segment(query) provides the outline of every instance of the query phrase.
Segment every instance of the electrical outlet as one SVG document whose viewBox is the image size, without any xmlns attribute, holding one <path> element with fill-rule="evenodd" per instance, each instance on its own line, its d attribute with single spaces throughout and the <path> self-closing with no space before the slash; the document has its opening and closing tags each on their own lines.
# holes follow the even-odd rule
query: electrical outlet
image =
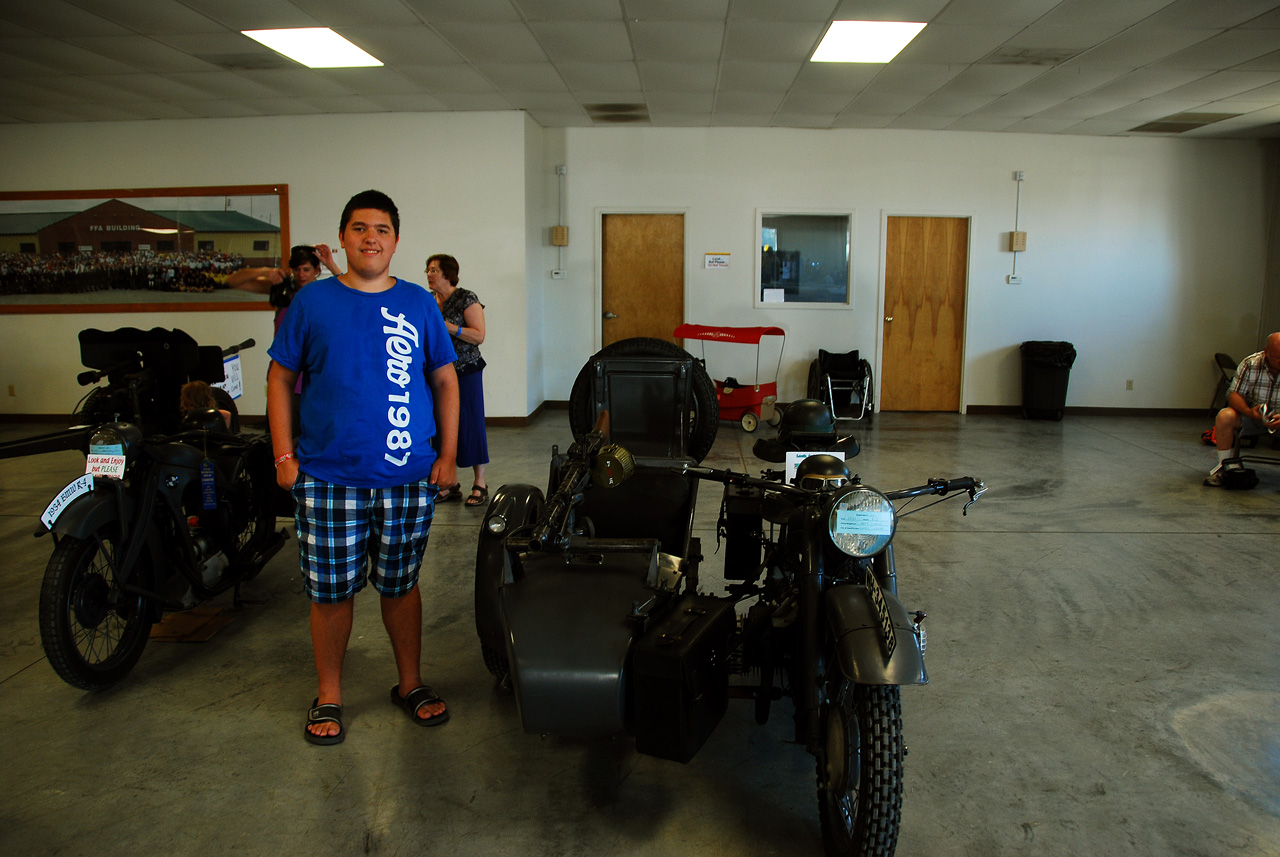
<svg viewBox="0 0 1280 857">
<path fill-rule="evenodd" d="M 1125 387 L 1126 391 L 1132 391 L 1134 388 L 1134 383 L 1132 379 L 1127 379 L 1125 383 Z"/>
<path fill-rule="evenodd" d="M 1022 277 L 1017 275 L 1007 275 L 1006 280 L 1008 284 L 1013 285 L 1021 285 L 1023 281 Z"/>
<path fill-rule="evenodd" d="M 567 278 L 567 272 L 562 269 L 553 269 L 551 272 L 552 279 L 560 280 Z"/>
</svg>

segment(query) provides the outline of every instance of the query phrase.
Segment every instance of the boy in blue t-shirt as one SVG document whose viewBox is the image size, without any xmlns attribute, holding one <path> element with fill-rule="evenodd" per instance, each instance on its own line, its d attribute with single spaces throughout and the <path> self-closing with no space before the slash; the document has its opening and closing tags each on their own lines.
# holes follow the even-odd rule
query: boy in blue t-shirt
<svg viewBox="0 0 1280 857">
<path fill-rule="evenodd" d="M 387 195 L 373 190 L 354 195 L 342 212 L 339 239 L 349 264 L 346 274 L 314 283 L 297 293 L 269 351 L 268 406 L 278 483 L 295 496 L 300 559 L 311 610 L 310 623 L 319 687 L 303 733 L 314 744 L 339 744 L 343 739 L 341 673 L 353 620 L 354 595 L 369 581 L 379 591 L 383 620 L 392 644 L 399 680 L 390 697 L 418 725 L 436 726 L 450 719 L 445 702 L 421 680 L 420 663 L 422 604 L 417 582 L 439 487 L 455 483 L 459 388 L 453 366 L 456 357 L 441 315 L 429 290 L 388 274 L 399 236 L 399 211 Z M 301 373 L 302 432 L 295 450 L 289 401 Z"/>
</svg>

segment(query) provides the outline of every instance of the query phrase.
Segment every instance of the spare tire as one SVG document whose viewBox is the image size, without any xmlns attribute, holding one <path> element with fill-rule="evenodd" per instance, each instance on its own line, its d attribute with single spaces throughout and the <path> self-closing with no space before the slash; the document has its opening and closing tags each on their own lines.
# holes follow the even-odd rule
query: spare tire
<svg viewBox="0 0 1280 857">
<path fill-rule="evenodd" d="M 604 348 L 584 364 L 573 384 L 569 405 L 571 430 L 575 439 L 580 441 L 595 425 L 595 411 L 592 363 L 597 358 L 622 358 L 647 357 L 684 359 L 693 357 L 688 352 L 671 342 L 656 338 L 636 337 L 618 341 Z M 694 358 L 691 382 L 693 404 L 686 453 L 700 463 L 710 451 L 718 431 L 719 417 L 715 388 L 701 360 Z"/>
</svg>

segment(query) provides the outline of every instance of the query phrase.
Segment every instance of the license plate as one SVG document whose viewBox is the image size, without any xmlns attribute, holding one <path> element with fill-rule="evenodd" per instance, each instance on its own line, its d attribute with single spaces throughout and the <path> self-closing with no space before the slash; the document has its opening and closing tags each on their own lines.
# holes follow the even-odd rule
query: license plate
<svg viewBox="0 0 1280 857">
<path fill-rule="evenodd" d="M 890 661 L 896 648 L 896 635 L 891 614 L 881 588 L 873 573 L 869 569 L 866 574 L 866 583 L 872 603 L 877 615 L 877 619 L 880 625 L 881 639 L 886 664 Z"/>
<path fill-rule="evenodd" d="M 103 476 L 118 479 L 123 479 L 127 458 L 122 455 L 101 454 L 89 453 L 86 458 L 86 475 L 97 476 Z"/>
<path fill-rule="evenodd" d="M 45 509 L 41 516 L 42 521 L 50 530 L 61 513 L 74 499 L 93 490 L 94 476 L 87 474 L 73 481 L 62 490 Z"/>
</svg>

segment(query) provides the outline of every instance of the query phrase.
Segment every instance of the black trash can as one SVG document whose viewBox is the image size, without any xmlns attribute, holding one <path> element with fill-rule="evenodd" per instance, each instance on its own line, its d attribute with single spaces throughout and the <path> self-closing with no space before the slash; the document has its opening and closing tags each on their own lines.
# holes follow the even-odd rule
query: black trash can
<svg viewBox="0 0 1280 857">
<path fill-rule="evenodd" d="M 1062 420 L 1064 413 L 1070 369 L 1076 357 L 1076 351 L 1071 343 L 1050 341 L 1026 341 L 1021 344 L 1022 366 L 1022 405 L 1024 418 L 1030 419 Z"/>
</svg>

